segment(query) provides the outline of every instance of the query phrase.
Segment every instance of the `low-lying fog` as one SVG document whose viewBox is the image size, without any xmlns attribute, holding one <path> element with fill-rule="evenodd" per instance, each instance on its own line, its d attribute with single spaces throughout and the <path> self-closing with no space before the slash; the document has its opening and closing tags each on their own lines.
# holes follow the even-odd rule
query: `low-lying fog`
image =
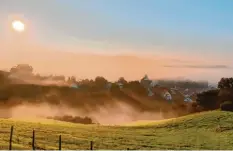
<svg viewBox="0 0 233 151">
<path fill-rule="evenodd" d="M 128 105 L 123 103 L 117 103 L 113 106 L 106 106 L 98 107 L 98 109 L 94 111 L 89 111 L 82 109 L 74 109 L 67 107 L 64 105 L 57 106 L 53 106 L 43 103 L 45 104 L 33 105 L 28 104 L 20 105 L 19 105 L 10 109 L 3 109 L 3 107 L 0 111 L 3 118 L 8 117 L 16 119 L 24 120 L 25 119 L 34 119 L 38 118 L 38 122 L 40 118 L 57 117 L 55 116 L 60 117 L 68 115 L 68 116 L 79 117 L 83 117 L 81 118 L 87 117 L 91 118 L 94 123 L 97 123 L 105 125 L 105 124 L 110 125 L 116 125 L 121 124 L 128 123 L 139 120 L 161 120 L 165 118 L 161 112 L 141 112 L 137 111 Z M 173 115 L 172 111 L 170 114 Z"/>
</svg>

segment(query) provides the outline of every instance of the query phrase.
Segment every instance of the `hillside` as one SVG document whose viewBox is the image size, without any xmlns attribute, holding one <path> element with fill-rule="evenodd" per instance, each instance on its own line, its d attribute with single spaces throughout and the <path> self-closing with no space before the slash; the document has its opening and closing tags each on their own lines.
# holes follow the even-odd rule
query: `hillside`
<svg viewBox="0 0 233 151">
<path fill-rule="evenodd" d="M 100 89 L 96 88 L 82 89 L 77 89 L 66 86 L 25 84 L 11 84 L 4 86 L 0 86 L 0 100 L 1 108 L 14 110 L 13 108 L 20 106 L 29 106 L 34 109 L 36 104 L 41 106 L 33 110 L 40 110 L 40 112 L 45 112 L 41 104 L 46 104 L 46 106 L 51 106 L 54 108 L 58 108 L 65 107 L 66 111 L 61 109 L 60 112 L 64 112 L 64 114 L 69 114 L 67 112 L 72 112 L 72 115 L 79 116 L 81 111 L 82 116 L 92 116 L 98 123 L 101 116 L 109 116 L 105 118 L 111 119 L 110 116 L 117 116 L 120 118 L 123 118 L 123 116 L 130 116 L 127 122 L 137 120 L 147 119 L 152 120 L 175 117 L 186 114 L 186 110 L 179 109 L 183 102 L 183 98 L 179 96 L 179 102 L 177 99 L 173 101 L 173 104 L 171 104 L 159 95 L 149 97 L 147 90 L 139 86 L 130 88 L 131 87 L 126 87 L 122 89 L 118 87 L 113 87 L 110 89 Z M 154 114 L 159 112 L 163 112 L 162 117 L 154 118 Z M 0 115 L 5 118 L 6 113 L 5 113 Z M 34 111 L 30 109 L 31 115 Z M 57 116 L 50 114 L 46 116 Z M 12 112 L 9 110 L 9 111 L 3 110 L 6 112 Z M 24 109 L 20 112 L 26 112 Z M 29 109 L 29 107 L 25 107 L 23 108 Z M 146 115 L 140 116 L 143 114 L 148 114 Z M 8 117 L 12 115 L 8 115 Z"/>
<path fill-rule="evenodd" d="M 88 79 L 76 80 L 75 76 L 67 77 L 60 75 L 55 75 L 43 76 L 39 74 L 33 73 L 33 67 L 26 64 L 20 64 L 11 68 L 10 72 L 2 71 L 0 79 L 0 107 L 0 117 L 2 118 L 30 116 L 39 117 L 46 117 L 60 119 L 68 118 L 73 121 L 78 121 L 79 117 L 83 118 L 87 117 L 95 123 L 106 124 L 113 124 L 126 123 L 139 120 L 158 120 L 177 117 L 189 114 L 190 112 L 191 102 L 184 102 L 185 97 L 179 89 L 174 90 L 171 94 L 172 85 L 177 84 L 183 87 L 187 86 L 194 88 L 205 87 L 206 83 L 201 83 L 193 81 L 189 82 L 185 81 L 168 81 L 160 80 L 161 83 L 169 86 L 163 86 L 155 81 L 149 80 L 147 75 L 140 81 L 127 81 L 121 76 L 118 81 L 111 82 L 100 76 L 96 77 L 94 80 Z M 164 95 L 170 92 L 172 99 L 165 98 Z M 26 113 L 30 111 L 30 115 Z"/>
<path fill-rule="evenodd" d="M 157 122 L 137 122 L 122 126 L 106 126 L 90 125 L 88 126 L 54 121 L 50 120 L 44 121 L 18 121 L 10 119 L 2 119 L 0 123 L 1 132 L 0 135 L 0 143 L 1 149 L 7 149 L 8 147 L 10 126 L 14 125 L 13 145 L 13 149 L 31 149 L 31 143 L 32 129 L 35 129 L 36 146 L 45 149 L 58 149 L 58 136 L 62 134 L 62 149 L 89 149 L 90 141 L 94 141 L 94 149 L 150 149 L 192 149 L 231 150 L 233 145 L 233 129 L 232 125 L 233 121 L 233 112 L 227 112 L 213 111 L 211 112 L 206 112 L 190 115 L 183 117 Z"/>
</svg>

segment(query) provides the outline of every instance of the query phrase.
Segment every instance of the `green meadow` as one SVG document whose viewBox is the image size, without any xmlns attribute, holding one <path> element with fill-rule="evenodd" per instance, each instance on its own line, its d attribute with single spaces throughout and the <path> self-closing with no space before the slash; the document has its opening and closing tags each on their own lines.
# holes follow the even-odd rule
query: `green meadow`
<svg viewBox="0 0 233 151">
<path fill-rule="evenodd" d="M 229 112 L 215 111 L 205 112 L 167 120 L 157 121 L 140 121 L 118 126 L 85 125 L 62 122 L 51 120 L 41 120 L 37 119 L 20 121 L 22 120 L 4 119 L 0 119 L 0 149 L 8 149 L 9 147 L 10 127 L 14 126 L 12 146 L 12 149 L 31 149 L 32 139 L 32 131 L 35 130 L 35 146 L 39 149 L 58 149 L 59 143 L 59 134 L 62 138 L 62 149 L 90 149 L 90 142 L 93 141 L 93 149 L 149 149 L 211 149 L 216 150 L 220 149 L 225 150 L 229 150 L 233 149 L 233 113 Z"/>
</svg>

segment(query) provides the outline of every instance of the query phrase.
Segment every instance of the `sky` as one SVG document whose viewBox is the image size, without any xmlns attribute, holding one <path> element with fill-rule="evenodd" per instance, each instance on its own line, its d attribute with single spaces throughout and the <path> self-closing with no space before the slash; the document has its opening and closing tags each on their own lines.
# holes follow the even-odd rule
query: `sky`
<svg viewBox="0 0 233 151">
<path fill-rule="evenodd" d="M 5 68 L 10 65 L 14 64 L 13 60 L 24 61 L 35 65 L 40 72 L 49 65 L 41 61 L 46 53 L 54 57 L 49 57 L 51 69 L 58 68 L 52 72 L 60 75 L 59 69 L 56 65 L 62 62 L 58 58 L 62 59 L 68 64 L 64 68 L 70 74 L 80 75 L 90 77 L 99 74 L 105 75 L 111 79 L 118 73 L 117 76 L 126 75 L 129 79 L 136 78 L 147 73 L 153 77 L 175 77 L 186 76 L 196 79 L 207 79 L 213 81 L 217 81 L 223 76 L 231 76 L 233 72 L 232 68 L 233 64 L 231 57 L 233 53 L 233 0 L 58 0 L 54 1 L 30 0 L 0 0 L 0 45 L 2 53 L 5 54 L 5 65 L 1 65 L 0 67 Z M 75 60 L 74 56 L 80 57 L 80 53 L 98 54 L 99 59 L 95 56 L 96 61 L 90 61 L 90 56 L 86 56 L 87 61 L 83 60 L 87 64 L 94 63 L 88 67 L 85 65 L 85 72 L 80 73 L 76 73 L 69 63 L 71 55 Z M 26 27 L 25 33 L 20 35 L 14 32 L 10 28 L 11 20 L 20 19 L 25 23 Z M 115 57 L 114 60 L 107 60 L 101 64 L 106 66 L 103 70 L 98 70 L 91 67 L 99 63 L 98 69 L 100 66 L 100 60 L 107 55 L 120 55 L 124 58 Z M 135 68 L 135 64 L 139 65 L 144 64 L 143 68 L 134 72 L 138 77 L 125 72 L 130 69 Z M 118 71 L 114 73 L 112 65 Z M 23 55 L 28 49 L 27 56 Z M 108 74 L 104 71 L 111 70 Z M 37 57 L 37 64 L 34 57 Z M 69 57 L 64 60 L 64 56 Z M 128 57 L 132 58 L 130 62 Z M 54 62 L 53 66 L 50 62 Z M 105 64 L 109 64 L 108 68 Z M 171 74 L 170 71 L 175 72 Z"/>
</svg>

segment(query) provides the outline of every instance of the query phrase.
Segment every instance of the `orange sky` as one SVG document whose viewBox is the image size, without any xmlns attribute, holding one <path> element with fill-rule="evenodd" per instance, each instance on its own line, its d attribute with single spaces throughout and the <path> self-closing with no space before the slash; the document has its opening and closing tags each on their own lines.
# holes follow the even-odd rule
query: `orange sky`
<svg viewBox="0 0 233 151">
<path fill-rule="evenodd" d="M 139 79 L 146 74 L 148 74 L 150 78 L 170 78 L 183 77 L 192 78 L 205 79 L 204 73 L 205 75 L 207 71 L 211 74 L 216 74 L 216 71 L 208 71 L 204 69 L 180 68 L 169 68 L 163 67 L 163 65 L 186 64 L 197 64 L 199 60 L 194 61 L 182 56 L 178 57 L 165 55 L 151 55 L 140 53 L 142 54 L 134 54 L 110 55 L 97 54 L 85 53 L 84 47 L 82 53 L 76 53 L 65 51 L 60 51 L 55 47 L 38 45 L 40 44 L 24 43 L 20 42 L 21 45 L 15 41 L 15 43 L 8 42 L 4 41 L 3 45 L 0 45 L 1 54 L 0 57 L 1 61 L 0 68 L 3 69 L 8 69 L 13 66 L 19 63 L 27 63 L 33 66 L 36 72 L 43 74 L 62 74 L 68 76 L 74 75 L 78 78 L 93 78 L 97 76 L 103 76 L 110 80 L 115 80 L 122 76 L 129 80 Z"/>
<path fill-rule="evenodd" d="M 150 49 L 157 50 L 151 55 L 149 48 L 141 48 L 129 47 L 125 45 L 118 46 L 109 44 L 107 44 L 112 46 L 107 47 L 106 42 L 98 43 L 98 41 L 86 41 L 79 43 L 74 40 L 72 44 L 63 45 L 57 42 L 44 43 L 37 38 L 38 32 L 31 25 L 30 30 L 26 27 L 26 32 L 20 34 L 15 32 L 9 27 L 6 26 L 3 36 L 0 34 L 0 61 L 1 59 L 0 69 L 7 69 L 20 63 L 26 63 L 32 65 L 34 68 L 35 72 L 42 74 L 53 74 L 70 76 L 74 75 L 78 78 L 93 78 L 97 76 L 103 76 L 110 80 L 115 80 L 122 76 L 129 80 L 140 79 L 146 74 L 148 74 L 150 78 L 170 78 L 185 77 L 189 79 L 199 79 L 217 81 L 223 76 L 230 76 L 232 71 L 228 69 L 219 69 L 197 68 L 187 67 L 189 68 L 163 67 L 166 65 L 171 66 L 200 65 L 198 66 L 211 65 L 226 65 L 233 64 L 227 59 L 217 59 L 219 56 L 208 56 L 204 54 L 195 54 L 181 53 L 183 51 L 175 51 L 182 48 L 173 48 L 173 53 L 164 50 L 169 49 L 169 48 L 158 46 Z M 135 51 L 137 49 L 140 51 Z"/>
</svg>

